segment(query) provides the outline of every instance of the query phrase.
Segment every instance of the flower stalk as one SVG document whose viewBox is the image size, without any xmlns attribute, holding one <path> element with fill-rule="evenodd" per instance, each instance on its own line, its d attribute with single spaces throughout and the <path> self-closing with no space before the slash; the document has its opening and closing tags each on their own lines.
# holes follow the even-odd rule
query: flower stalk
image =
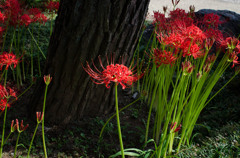
<svg viewBox="0 0 240 158">
<path fill-rule="evenodd" d="M 2 155 L 4 143 L 5 127 L 6 121 L 7 112 L 8 98 L 5 106 L 4 118 L 3 123 L 2 137 L 1 141 L 0 154 L 0 158 L 2 158 Z"/>
<path fill-rule="evenodd" d="M 118 103 L 118 98 L 117 89 L 118 85 L 119 84 L 115 83 L 115 102 L 116 114 L 117 122 L 118 132 L 120 145 L 122 158 L 125 158 L 124 153 L 124 149 L 123 144 L 121 131 L 120 120 L 119 116 Z"/>
<path fill-rule="evenodd" d="M 46 86 L 45 89 L 44 98 L 42 114 L 43 115 L 42 118 L 42 133 L 43 145 L 45 158 L 47 158 L 47 153 L 45 140 L 44 127 L 44 123 L 45 109 L 46 101 L 48 86 L 50 83 L 52 79 L 52 77 L 50 77 L 50 74 L 46 76 L 44 76 L 44 81 Z"/>
</svg>

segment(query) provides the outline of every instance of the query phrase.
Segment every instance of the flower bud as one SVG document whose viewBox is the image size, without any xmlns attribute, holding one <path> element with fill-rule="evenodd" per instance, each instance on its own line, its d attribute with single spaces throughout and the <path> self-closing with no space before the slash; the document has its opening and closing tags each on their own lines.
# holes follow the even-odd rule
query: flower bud
<svg viewBox="0 0 240 158">
<path fill-rule="evenodd" d="M 179 131 L 180 130 L 182 125 L 180 124 L 175 130 L 175 127 L 177 123 L 175 121 L 172 125 L 171 123 L 170 130 L 173 131 L 175 133 Z"/>
<path fill-rule="evenodd" d="M 194 67 L 191 63 L 190 61 L 184 61 L 186 62 L 182 62 L 182 65 L 183 75 L 190 75 L 192 72 Z"/>
<path fill-rule="evenodd" d="M 17 128 L 16 123 L 14 126 L 14 120 L 12 120 L 11 125 L 11 133 L 15 131 Z"/>
<path fill-rule="evenodd" d="M 49 75 L 44 75 L 44 81 L 46 85 L 49 85 L 52 79 L 52 77 L 50 77 L 50 73 Z"/>
<path fill-rule="evenodd" d="M 163 10 L 165 14 L 166 13 L 168 8 L 167 6 L 163 6 Z"/>
<path fill-rule="evenodd" d="M 190 10 L 190 14 L 191 13 L 195 12 L 195 6 L 194 5 L 190 5 L 189 10 Z"/>
<path fill-rule="evenodd" d="M 44 113 L 38 112 L 36 112 L 37 122 L 37 123 L 41 123 L 43 118 Z"/>
<path fill-rule="evenodd" d="M 19 123 L 18 119 L 16 119 L 16 123 L 14 127 L 16 128 L 19 134 L 20 133 L 24 131 L 28 128 L 29 124 L 28 123 L 25 127 L 23 124 L 23 120 L 21 120 L 21 123 L 19 128 Z M 15 127 L 15 126 L 16 126 L 17 127 Z"/>
</svg>

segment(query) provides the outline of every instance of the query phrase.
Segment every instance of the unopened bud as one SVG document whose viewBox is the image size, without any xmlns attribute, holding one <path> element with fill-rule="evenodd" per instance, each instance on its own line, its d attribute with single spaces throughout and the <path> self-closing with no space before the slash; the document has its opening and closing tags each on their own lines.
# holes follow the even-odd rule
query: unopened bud
<svg viewBox="0 0 240 158">
<path fill-rule="evenodd" d="M 163 10 L 165 14 L 166 13 L 168 8 L 167 6 L 163 6 Z"/>
<path fill-rule="evenodd" d="M 190 61 L 184 61 L 186 62 L 182 62 L 182 65 L 183 75 L 188 75 L 192 73 L 194 67 L 191 63 Z"/>
<path fill-rule="evenodd" d="M 50 77 L 50 73 L 49 75 L 44 75 L 44 81 L 46 85 L 49 85 L 52 79 L 52 77 Z"/>
<path fill-rule="evenodd" d="M 44 113 L 38 112 L 36 112 L 37 122 L 37 123 L 41 123 L 43 118 Z"/>
</svg>

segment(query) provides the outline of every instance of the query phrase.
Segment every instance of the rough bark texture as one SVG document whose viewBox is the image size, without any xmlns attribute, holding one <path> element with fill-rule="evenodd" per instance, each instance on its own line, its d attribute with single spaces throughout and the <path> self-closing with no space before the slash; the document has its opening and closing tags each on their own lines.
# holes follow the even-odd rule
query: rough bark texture
<svg viewBox="0 0 240 158">
<path fill-rule="evenodd" d="M 55 123 L 61 123 L 65 124 L 72 120 L 80 119 L 86 116 L 93 116 L 105 114 L 114 108 L 113 88 L 108 89 L 103 85 L 97 85 L 92 82 L 87 74 L 82 68 L 81 63 L 85 64 L 85 60 L 91 62 L 91 58 L 98 66 L 98 56 L 101 55 L 104 63 L 106 61 L 105 54 L 115 53 L 116 61 L 120 55 L 127 54 L 129 62 L 136 46 L 141 28 L 144 22 L 147 12 L 148 5 L 150 0 L 61 0 L 58 15 L 56 20 L 53 34 L 51 38 L 48 53 L 44 74 L 50 74 L 53 78 L 48 91 L 45 116 L 46 120 Z M 42 81 L 35 90 L 31 103 L 31 109 L 32 113 L 41 109 L 43 100 L 44 90 L 44 84 Z"/>
</svg>

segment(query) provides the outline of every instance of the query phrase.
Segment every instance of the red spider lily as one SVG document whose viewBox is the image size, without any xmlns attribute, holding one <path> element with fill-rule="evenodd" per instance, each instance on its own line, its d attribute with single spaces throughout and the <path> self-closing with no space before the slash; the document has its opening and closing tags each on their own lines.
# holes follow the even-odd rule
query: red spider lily
<svg viewBox="0 0 240 158">
<path fill-rule="evenodd" d="M 191 56 L 192 55 L 195 59 L 198 58 L 202 57 L 203 55 L 203 54 L 200 50 L 199 46 L 190 39 L 187 39 L 182 43 L 181 48 L 183 51 L 183 57 L 187 56 Z"/>
<path fill-rule="evenodd" d="M 178 9 L 176 9 L 172 11 L 170 11 L 169 15 L 171 19 L 177 19 L 182 20 L 190 17 L 188 15 L 185 11 L 185 10 L 177 8 Z"/>
<path fill-rule="evenodd" d="M 161 66 L 162 64 L 169 65 L 170 63 L 171 67 L 173 63 L 174 64 L 177 59 L 173 54 L 174 53 L 164 50 L 163 51 L 159 49 L 154 49 L 153 57 L 151 58 L 153 58 L 155 63 L 157 67 Z"/>
<path fill-rule="evenodd" d="M 16 58 L 16 54 L 15 56 L 11 51 L 11 53 L 3 52 L 0 56 L 0 68 L 1 70 L 4 65 L 6 66 L 6 70 L 7 70 L 9 66 L 14 65 L 14 69 L 19 62 L 19 59 Z"/>
<path fill-rule="evenodd" d="M 16 98 L 17 100 L 16 93 L 13 89 L 8 87 L 6 88 L 2 85 L 0 85 L 0 98 L 3 99 L 11 97 L 11 96 Z"/>
<path fill-rule="evenodd" d="M 240 52 L 240 43 L 237 45 L 236 46 L 234 49 L 234 51 Z"/>
<path fill-rule="evenodd" d="M 9 105 L 8 100 L 10 97 L 15 97 L 17 100 L 17 98 L 16 94 L 14 90 L 8 87 L 8 88 L 3 87 L 5 86 L 0 85 L 0 109 L 1 111 L 5 110 L 6 105 L 8 107 L 10 107 L 10 103 Z"/>
<path fill-rule="evenodd" d="M 197 43 L 201 43 L 207 38 L 203 31 L 198 27 L 194 25 L 190 25 L 192 26 L 186 27 L 186 29 L 182 29 L 181 32 L 182 36 L 184 36 L 184 37 L 192 39 L 193 41 Z"/>
<path fill-rule="evenodd" d="M 49 10 L 49 12 L 56 12 L 59 8 L 59 2 L 55 1 L 49 1 L 46 5 L 47 10 Z"/>
<path fill-rule="evenodd" d="M 42 112 L 36 112 L 36 116 L 38 124 L 39 123 L 41 123 L 43 118 L 44 113 Z"/>
<path fill-rule="evenodd" d="M 32 8 L 28 10 L 28 12 L 32 20 L 32 22 L 38 22 L 42 24 L 45 24 L 47 20 L 47 17 L 37 8 Z"/>
<path fill-rule="evenodd" d="M 44 75 L 44 81 L 46 85 L 49 85 L 52 79 L 52 77 L 50 77 L 50 73 L 49 75 Z"/>
<path fill-rule="evenodd" d="M 40 23 L 41 24 L 45 24 L 46 23 L 48 19 L 47 18 L 44 14 L 37 14 L 36 16 L 35 14 L 36 21 Z"/>
<path fill-rule="evenodd" d="M 37 8 L 32 8 L 28 10 L 29 15 L 33 15 L 34 16 L 38 14 L 41 14 L 41 11 Z"/>
<path fill-rule="evenodd" d="M 7 101 L 7 99 L 0 99 L 0 111 L 4 111 L 6 106 L 7 106 L 8 109 L 10 107 L 10 105 Z"/>
<path fill-rule="evenodd" d="M 208 14 L 205 14 L 203 19 L 203 23 L 207 29 L 208 28 L 211 27 L 218 28 L 218 25 L 223 23 L 223 21 L 220 21 L 220 17 L 216 14 L 212 13 Z"/>
<path fill-rule="evenodd" d="M 232 69 L 235 65 L 240 64 L 240 61 L 238 61 L 238 56 L 236 56 L 240 53 L 239 52 L 235 52 L 235 51 L 229 54 L 229 59 L 228 60 L 229 62 L 233 62 Z"/>
<path fill-rule="evenodd" d="M 0 21 L 3 22 L 4 22 L 5 18 L 6 18 L 4 14 L 0 12 Z"/>
<path fill-rule="evenodd" d="M 156 24 L 159 32 L 165 30 L 167 30 L 168 29 L 167 24 L 167 18 L 166 20 L 165 15 L 159 12 L 154 12 L 154 17 L 153 24 Z"/>
<path fill-rule="evenodd" d="M 25 14 L 21 16 L 20 19 L 20 25 L 25 25 L 27 27 L 30 23 L 31 25 L 32 20 L 29 16 L 28 14 Z"/>
<path fill-rule="evenodd" d="M 175 33 L 180 30 L 183 26 L 185 28 L 192 25 L 193 24 L 193 20 L 184 10 L 180 9 L 176 9 L 176 10 L 170 12 L 169 14 L 169 18 L 167 18 L 164 16 L 166 15 L 159 12 L 154 12 L 154 17 L 153 24 L 156 24 L 158 29 L 158 32 L 164 32 L 168 33 L 171 32 L 172 34 L 173 30 Z"/>
<path fill-rule="evenodd" d="M 223 50 L 228 49 L 234 50 L 235 48 L 239 48 L 240 43 L 238 39 L 234 37 L 227 37 L 226 39 L 222 40 L 221 39 L 220 46 Z"/>
<path fill-rule="evenodd" d="M 182 42 L 183 44 L 184 39 L 182 35 L 178 33 L 172 33 L 168 36 L 163 36 L 162 38 L 162 42 L 166 45 L 171 46 L 169 47 L 173 47 L 177 49 L 177 48 L 181 48 Z M 161 42 L 159 36 L 158 34 L 158 37 L 160 44 Z"/>
<path fill-rule="evenodd" d="M 114 82 L 119 84 L 123 87 L 121 88 L 124 89 L 129 86 L 131 86 L 133 82 L 137 81 L 139 79 L 143 76 L 143 73 L 139 74 L 133 74 L 133 69 L 129 69 L 129 68 L 122 64 L 114 64 L 113 59 L 111 59 L 111 64 L 108 63 L 108 64 L 105 69 L 104 66 L 102 64 L 101 58 L 99 57 L 100 66 L 102 67 L 103 71 L 101 71 L 93 64 L 93 65 L 97 72 L 94 71 L 90 66 L 88 62 L 85 63 L 87 63 L 86 67 L 84 67 L 82 66 L 85 71 L 89 74 L 94 83 L 99 84 L 105 84 L 107 88 L 110 88 L 109 84 L 112 82 Z"/>
<path fill-rule="evenodd" d="M 194 67 L 191 63 L 190 61 L 184 61 L 186 62 L 182 62 L 182 65 L 183 75 L 188 75 L 192 73 Z"/>
<path fill-rule="evenodd" d="M 210 38 L 218 42 L 221 40 L 219 39 L 223 39 L 223 35 L 221 31 L 217 29 L 209 28 L 208 29 L 204 31 L 204 32 L 208 39 Z"/>
<path fill-rule="evenodd" d="M 13 25 L 15 27 L 18 25 L 20 16 L 22 12 L 21 7 L 20 9 L 20 5 L 18 1 L 19 0 L 6 0 L 2 6 L 4 10 L 5 15 L 9 20 L 10 25 Z"/>
</svg>

